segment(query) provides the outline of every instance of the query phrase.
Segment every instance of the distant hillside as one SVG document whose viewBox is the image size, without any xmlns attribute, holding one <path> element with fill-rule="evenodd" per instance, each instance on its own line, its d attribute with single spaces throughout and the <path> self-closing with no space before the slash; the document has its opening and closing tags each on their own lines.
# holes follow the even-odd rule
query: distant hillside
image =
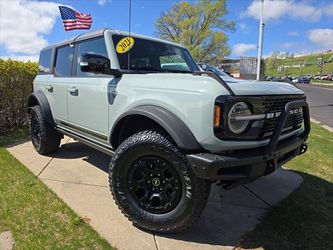
<svg viewBox="0 0 333 250">
<path fill-rule="evenodd" d="M 333 74 L 333 52 L 326 52 L 322 53 L 319 53 L 301 56 L 296 57 L 287 59 L 275 59 L 270 57 L 265 59 L 265 76 L 275 76 L 294 75 L 294 76 L 302 74 L 303 75 L 313 74 L 317 74 L 320 72 L 320 68 L 317 65 L 318 57 L 324 56 L 323 57 L 324 62 L 323 67 L 323 74 Z M 302 70 L 302 65 L 304 65 Z"/>
</svg>

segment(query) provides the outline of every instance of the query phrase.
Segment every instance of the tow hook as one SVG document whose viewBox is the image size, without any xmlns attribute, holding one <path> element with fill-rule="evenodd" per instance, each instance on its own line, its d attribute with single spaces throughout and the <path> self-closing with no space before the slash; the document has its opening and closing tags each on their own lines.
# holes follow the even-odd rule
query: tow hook
<svg viewBox="0 0 333 250">
<path fill-rule="evenodd" d="M 299 155 L 300 155 L 306 152 L 308 147 L 307 144 L 302 144 L 300 148 Z"/>
</svg>

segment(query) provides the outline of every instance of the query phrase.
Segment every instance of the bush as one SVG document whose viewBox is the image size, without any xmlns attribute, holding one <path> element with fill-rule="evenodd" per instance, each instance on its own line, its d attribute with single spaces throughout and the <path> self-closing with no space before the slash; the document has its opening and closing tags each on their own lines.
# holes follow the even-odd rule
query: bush
<svg viewBox="0 0 333 250">
<path fill-rule="evenodd" d="M 28 123 L 27 114 L 27 100 L 28 96 L 32 91 L 33 81 L 36 75 L 38 68 L 38 64 L 33 62 L 23 62 L 12 60 L 6 60 L 0 59 L 0 135 L 7 133 L 19 128 L 27 127 Z"/>
</svg>

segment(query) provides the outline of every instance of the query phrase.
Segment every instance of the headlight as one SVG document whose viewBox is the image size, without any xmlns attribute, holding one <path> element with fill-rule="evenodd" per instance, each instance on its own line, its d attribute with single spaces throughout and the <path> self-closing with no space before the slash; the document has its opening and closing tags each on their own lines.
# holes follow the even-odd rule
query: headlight
<svg viewBox="0 0 333 250">
<path fill-rule="evenodd" d="M 246 129 L 249 123 L 249 120 L 245 119 L 238 119 L 243 117 L 244 118 L 247 116 L 251 115 L 251 112 L 248 106 L 245 102 L 238 102 L 232 106 L 228 114 L 228 126 L 231 132 L 235 134 L 239 134 L 243 133 Z"/>
</svg>

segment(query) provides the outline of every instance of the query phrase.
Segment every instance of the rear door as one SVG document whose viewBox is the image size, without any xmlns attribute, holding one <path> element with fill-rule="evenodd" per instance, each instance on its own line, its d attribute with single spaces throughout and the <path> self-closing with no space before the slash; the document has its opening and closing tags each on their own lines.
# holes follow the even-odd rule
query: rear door
<svg viewBox="0 0 333 250">
<path fill-rule="evenodd" d="M 108 122 L 108 86 L 114 77 L 109 75 L 82 72 L 80 66 L 81 54 L 85 53 L 96 54 L 108 57 L 107 51 L 104 39 L 103 37 L 99 37 L 81 42 L 76 45 L 74 68 L 72 80 L 68 86 L 68 116 L 70 124 L 75 127 L 75 129 L 103 140 L 107 140 Z"/>
<path fill-rule="evenodd" d="M 67 94 L 68 82 L 71 81 L 71 77 L 72 65 L 74 53 L 74 47 L 67 45 L 56 49 L 55 54 L 54 70 L 53 75 L 50 75 L 48 82 L 45 86 L 45 92 L 50 105 L 51 110 L 54 118 L 57 122 L 62 121 L 68 121 L 67 102 Z"/>
</svg>

